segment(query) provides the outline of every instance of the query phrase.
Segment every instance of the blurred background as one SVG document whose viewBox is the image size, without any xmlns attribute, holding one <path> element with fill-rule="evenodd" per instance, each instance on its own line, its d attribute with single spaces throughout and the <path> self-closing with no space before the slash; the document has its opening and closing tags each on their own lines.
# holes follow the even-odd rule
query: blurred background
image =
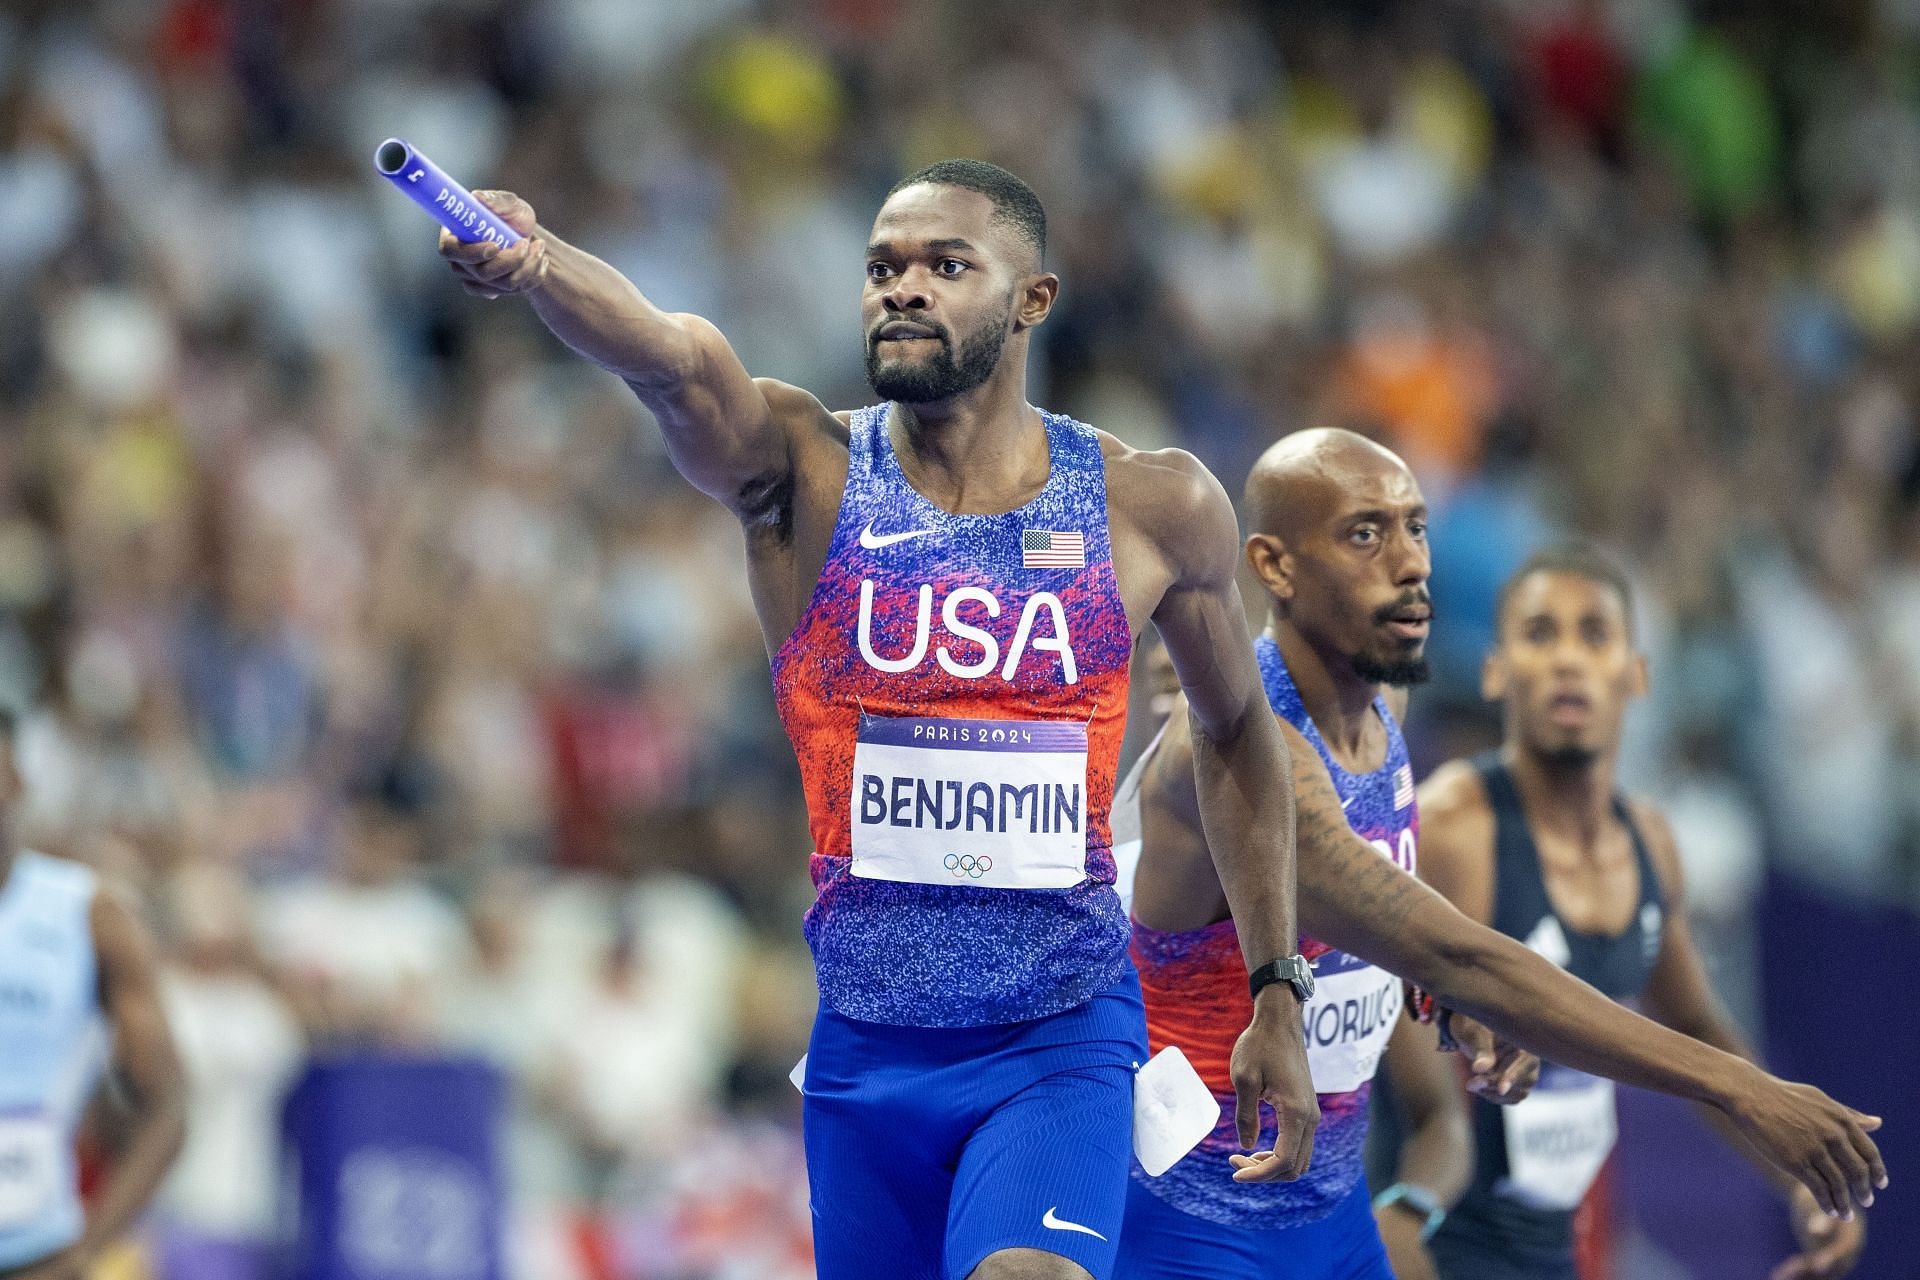
<svg viewBox="0 0 1920 1280">
<path fill-rule="evenodd" d="M 1415 694 L 1411 728 L 1422 770 L 1491 739 L 1475 681 L 1498 582 L 1532 547 L 1572 531 L 1602 539 L 1633 568 L 1655 691 L 1633 717 L 1625 779 L 1668 804 L 1721 991 L 1781 1067 L 1889 1118 L 1890 1192 L 1860 1275 L 1912 1275 L 1920 1218 L 1897 1207 L 1916 1161 L 1920 928 L 1920 5 L 1911 0 L 1345 0 L 1021 3 L 1016 0 L 7 0 L 0 13 L 0 702 L 22 711 L 23 843 L 90 862 L 133 887 L 165 942 L 168 998 L 194 1083 L 189 1145 L 123 1275 L 261 1278 L 292 1220 L 279 1180 L 284 1138 L 322 1123 L 282 1100 L 314 1062 L 352 1107 L 380 1114 L 379 1086 L 354 1063 L 488 1063 L 509 1277 L 603 1280 L 810 1276 L 797 1098 L 785 1075 L 804 1047 L 815 995 L 797 921 L 809 898 L 798 778 L 776 721 L 732 518 L 678 480 L 631 396 L 546 337 L 523 305 L 466 299 L 433 255 L 433 227 L 371 172 L 377 141 L 402 135 L 466 182 L 522 192 L 552 228 L 617 265 L 663 305 L 716 319 L 753 371 L 803 384 L 836 408 L 866 403 L 855 309 L 866 228 L 890 183 L 934 158 L 979 155 L 1025 175 L 1047 203 L 1062 300 L 1037 340 L 1032 397 L 1145 447 L 1186 446 L 1236 490 L 1253 456 L 1284 431 L 1326 423 L 1367 431 L 1405 453 L 1434 505 L 1435 681 Z M 1758 1183 L 1681 1115 L 1631 1106 L 1611 1216 L 1621 1277 L 1761 1275 L 1788 1239 Z M 412 1249 L 403 1235 L 446 1205 L 405 1204 L 407 1179 L 358 1246 L 425 1280 L 493 1274 L 457 1247 Z"/>
</svg>

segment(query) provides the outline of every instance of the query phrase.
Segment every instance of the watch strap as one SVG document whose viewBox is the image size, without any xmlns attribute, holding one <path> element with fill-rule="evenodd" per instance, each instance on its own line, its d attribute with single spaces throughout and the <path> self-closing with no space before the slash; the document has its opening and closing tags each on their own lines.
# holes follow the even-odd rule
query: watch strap
<svg viewBox="0 0 1920 1280">
<path fill-rule="evenodd" d="M 1398 1205 L 1425 1219 L 1421 1232 L 1422 1241 L 1429 1239 L 1445 1219 L 1448 1214 L 1433 1191 L 1416 1183 L 1401 1181 L 1393 1184 L 1376 1195 L 1371 1203 L 1375 1211 Z"/>
</svg>

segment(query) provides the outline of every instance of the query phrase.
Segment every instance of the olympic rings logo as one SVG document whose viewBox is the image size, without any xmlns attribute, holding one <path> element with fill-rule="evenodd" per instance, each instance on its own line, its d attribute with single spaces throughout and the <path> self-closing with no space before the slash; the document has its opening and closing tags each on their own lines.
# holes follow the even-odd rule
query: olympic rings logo
<svg viewBox="0 0 1920 1280">
<path fill-rule="evenodd" d="M 991 857 L 985 855 L 975 856 L 949 853 L 944 857 L 944 866 L 958 877 L 963 876 L 978 879 L 991 870 L 993 865 Z"/>
</svg>

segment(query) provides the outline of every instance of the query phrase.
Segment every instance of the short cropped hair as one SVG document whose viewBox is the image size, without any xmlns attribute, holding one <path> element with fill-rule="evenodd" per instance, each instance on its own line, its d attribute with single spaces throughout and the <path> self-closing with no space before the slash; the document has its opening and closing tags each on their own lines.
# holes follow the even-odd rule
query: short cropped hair
<svg viewBox="0 0 1920 1280">
<path fill-rule="evenodd" d="M 1044 258 L 1046 243 L 1046 217 L 1042 203 L 1030 186 L 1015 174 L 999 166 L 980 160 L 959 158 L 940 161 L 925 167 L 898 182 L 887 192 L 888 198 L 907 187 L 924 184 L 952 186 L 986 195 L 994 204 L 994 219 L 1011 225 L 1020 239 L 1032 246 L 1038 256 Z"/>
<path fill-rule="evenodd" d="M 1608 555 L 1590 543 L 1572 542 L 1543 549 L 1534 553 L 1506 580 L 1499 593 L 1496 606 L 1496 624 L 1503 622 L 1512 597 L 1527 578 L 1539 573 L 1562 574 L 1578 577 L 1613 590 L 1620 599 L 1630 635 L 1633 627 L 1634 603 L 1631 583 L 1624 570 Z"/>
</svg>

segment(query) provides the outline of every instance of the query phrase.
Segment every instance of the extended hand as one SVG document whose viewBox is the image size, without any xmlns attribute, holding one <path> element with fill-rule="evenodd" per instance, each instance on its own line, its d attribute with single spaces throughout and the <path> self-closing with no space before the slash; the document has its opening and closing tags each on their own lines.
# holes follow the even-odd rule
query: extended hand
<svg viewBox="0 0 1920 1280">
<path fill-rule="evenodd" d="M 1525 1099 L 1538 1080 L 1541 1064 L 1537 1056 L 1509 1042 L 1502 1041 L 1488 1028 L 1463 1014 L 1450 1011 L 1447 1025 L 1457 1051 L 1468 1065 L 1467 1091 L 1498 1105 L 1511 1105 Z"/>
<path fill-rule="evenodd" d="M 523 237 L 514 246 L 503 246 L 485 241 L 465 243 L 443 228 L 439 233 L 438 252 L 449 261 L 467 293 L 488 299 L 526 292 L 538 287 L 544 277 L 548 261 L 544 240 L 536 236 L 537 225 L 533 209 L 521 198 L 507 191 L 474 191 L 476 197 Z"/>
<path fill-rule="evenodd" d="M 1887 1186 L 1887 1177 L 1880 1153 L 1868 1134 L 1881 1126 L 1881 1119 L 1851 1110 L 1810 1085 L 1785 1082 L 1756 1069 L 1724 1106 L 1731 1120 L 1770 1161 L 1804 1186 L 1822 1211 L 1851 1219 L 1854 1206 L 1871 1206 L 1874 1189 Z"/>
<path fill-rule="evenodd" d="M 1260 1138 L 1260 1103 L 1265 1102 L 1275 1110 L 1277 1131 L 1273 1149 L 1232 1156 L 1235 1182 L 1287 1181 L 1297 1178 L 1309 1168 L 1319 1112 L 1307 1059 L 1299 1005 L 1291 990 L 1280 983 L 1264 989 L 1256 1002 L 1254 1019 L 1236 1042 L 1231 1059 L 1231 1076 L 1236 1094 L 1236 1119 L 1240 1146 L 1252 1150 Z"/>
<path fill-rule="evenodd" d="M 1822 1210 L 1810 1192 L 1803 1187 L 1795 1186 L 1790 1201 L 1792 1225 L 1801 1250 L 1770 1272 L 1770 1280 L 1838 1280 L 1852 1271 L 1864 1246 L 1865 1226 L 1863 1218 L 1846 1221 L 1833 1218 Z"/>
</svg>

